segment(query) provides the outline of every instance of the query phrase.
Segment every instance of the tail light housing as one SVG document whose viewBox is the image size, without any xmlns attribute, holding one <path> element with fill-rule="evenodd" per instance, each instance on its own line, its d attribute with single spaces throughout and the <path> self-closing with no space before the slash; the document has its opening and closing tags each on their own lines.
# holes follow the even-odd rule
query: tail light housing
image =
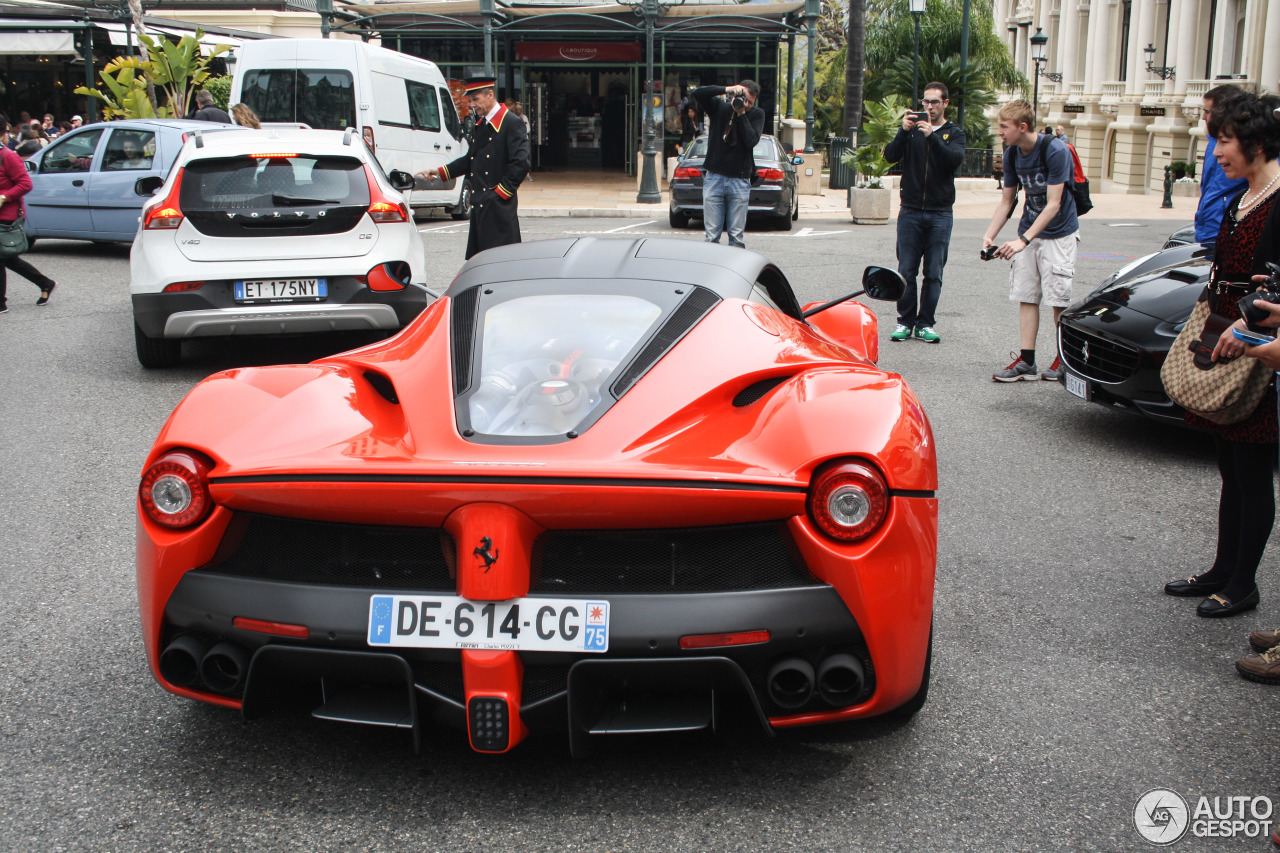
<svg viewBox="0 0 1280 853">
<path fill-rule="evenodd" d="M 166 285 L 163 289 L 163 293 L 168 293 L 187 292 L 199 289 L 205 285 L 206 281 L 188 281 L 184 282 L 176 282 Z"/>
<path fill-rule="evenodd" d="M 139 497 L 143 510 L 152 521 L 169 528 L 184 528 L 196 525 L 207 517 L 212 507 L 212 501 L 208 488 L 208 473 L 214 465 L 206 457 L 193 451 L 177 450 L 164 454 L 144 472 L 139 489 Z"/>
<path fill-rule="evenodd" d="M 782 170 L 773 168 L 757 168 L 757 174 L 763 181 L 772 181 L 781 182 L 784 177 Z"/>
<path fill-rule="evenodd" d="M 368 184 L 371 199 L 367 214 L 375 223 L 386 223 L 405 222 L 409 221 L 409 214 L 407 206 L 401 201 L 394 201 L 384 194 L 370 167 L 366 164 L 364 168 Z"/>
<path fill-rule="evenodd" d="M 177 229 L 181 224 L 184 217 L 179 204 L 179 197 L 184 170 L 179 169 L 171 189 L 165 198 L 147 208 L 143 215 L 143 230 L 168 229 Z"/>
<path fill-rule="evenodd" d="M 685 166 L 680 166 L 675 169 L 673 176 L 675 179 L 684 178 L 689 179 L 701 176 L 701 170 L 695 167 Z"/>
<path fill-rule="evenodd" d="M 375 151 L 375 140 L 374 131 L 371 126 L 364 126 L 362 129 L 362 136 L 363 140 L 371 152 Z"/>
<path fill-rule="evenodd" d="M 367 285 L 371 291 L 396 291 L 403 290 L 411 281 L 411 270 L 408 263 L 401 261 L 394 261 L 378 265 L 371 269 L 365 277 Z"/>
<path fill-rule="evenodd" d="M 810 518 L 823 534 L 839 542 L 850 543 L 866 539 L 881 527 L 888 515 L 889 493 L 885 479 L 875 467 L 863 460 L 835 460 L 819 468 L 812 479 L 806 507 Z"/>
</svg>

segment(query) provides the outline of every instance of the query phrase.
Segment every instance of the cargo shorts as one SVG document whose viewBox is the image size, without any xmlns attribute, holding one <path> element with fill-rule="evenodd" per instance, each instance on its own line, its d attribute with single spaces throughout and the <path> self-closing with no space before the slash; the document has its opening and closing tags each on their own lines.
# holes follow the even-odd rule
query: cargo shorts
<svg viewBox="0 0 1280 853">
<path fill-rule="evenodd" d="M 1021 252 L 1014 256 L 1011 267 L 1010 280 L 1010 301 L 1062 308 L 1071 304 L 1073 276 L 1077 260 L 1078 236 L 1078 232 L 1058 238 L 1036 238 Z"/>
</svg>

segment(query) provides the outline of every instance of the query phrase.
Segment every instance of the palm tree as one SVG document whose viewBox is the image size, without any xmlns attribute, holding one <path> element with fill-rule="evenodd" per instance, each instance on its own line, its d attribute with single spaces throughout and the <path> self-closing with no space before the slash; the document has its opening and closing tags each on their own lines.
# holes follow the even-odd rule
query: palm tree
<svg viewBox="0 0 1280 853">
<path fill-rule="evenodd" d="M 849 0 L 845 66 L 844 128 L 857 128 L 861 126 L 865 61 L 865 30 L 866 0 Z"/>
</svg>

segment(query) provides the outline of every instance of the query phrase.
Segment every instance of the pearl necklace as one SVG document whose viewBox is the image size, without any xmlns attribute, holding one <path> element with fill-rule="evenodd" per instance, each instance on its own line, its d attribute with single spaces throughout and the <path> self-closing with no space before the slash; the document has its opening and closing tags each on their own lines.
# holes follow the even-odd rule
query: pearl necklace
<svg viewBox="0 0 1280 853">
<path fill-rule="evenodd" d="M 1280 171 L 1270 180 L 1270 182 L 1257 193 L 1251 201 L 1246 201 L 1242 195 L 1238 208 L 1243 209 L 1252 206 L 1268 194 L 1268 192 L 1280 177 Z"/>
</svg>

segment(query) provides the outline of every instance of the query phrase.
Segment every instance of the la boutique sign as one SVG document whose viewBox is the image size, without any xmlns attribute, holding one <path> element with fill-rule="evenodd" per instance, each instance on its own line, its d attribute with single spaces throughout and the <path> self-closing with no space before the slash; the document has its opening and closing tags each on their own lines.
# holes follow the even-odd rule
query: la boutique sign
<svg viewBox="0 0 1280 853">
<path fill-rule="evenodd" d="M 634 62 L 641 60 L 641 49 L 639 43 L 613 42 L 585 43 L 571 42 L 521 42 L 516 44 L 515 54 L 517 60 L 569 62 Z"/>
</svg>

